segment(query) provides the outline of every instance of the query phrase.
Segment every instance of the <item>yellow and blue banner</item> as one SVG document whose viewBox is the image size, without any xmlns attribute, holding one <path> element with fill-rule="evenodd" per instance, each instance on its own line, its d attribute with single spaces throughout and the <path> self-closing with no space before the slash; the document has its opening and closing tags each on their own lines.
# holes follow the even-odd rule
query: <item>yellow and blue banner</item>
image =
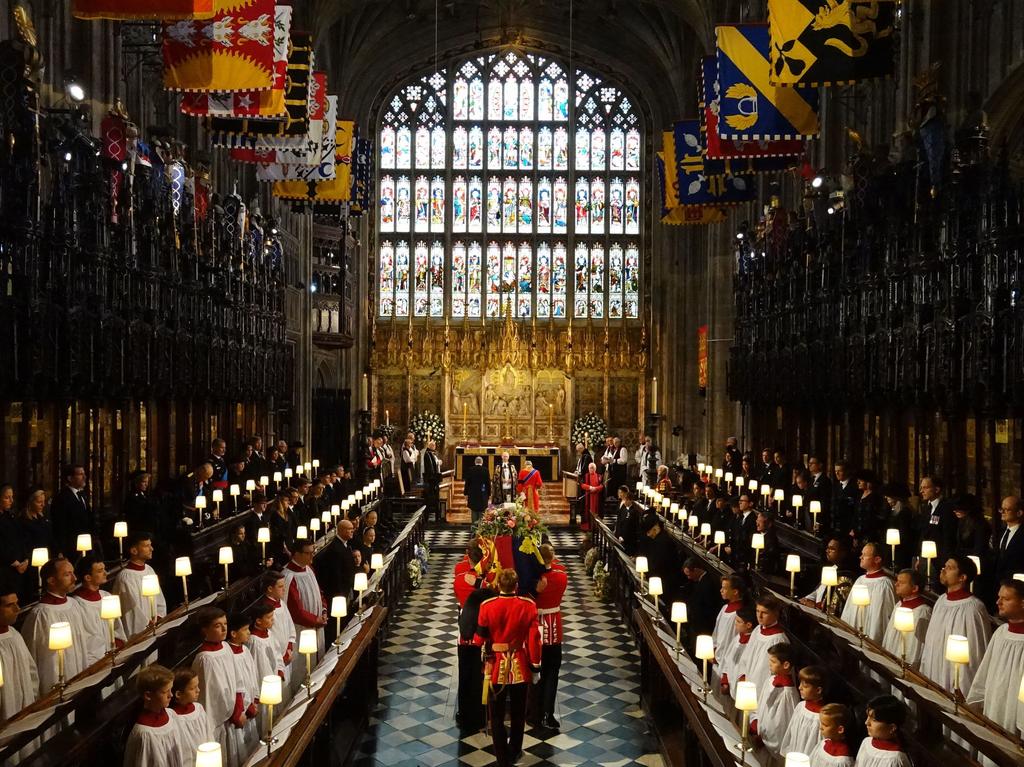
<svg viewBox="0 0 1024 767">
<path fill-rule="evenodd" d="M 770 45 L 768 24 L 739 24 L 716 26 L 716 58 L 719 89 L 718 135 L 722 138 L 747 141 L 778 141 L 818 135 L 818 92 L 809 88 L 775 86 L 769 80 L 770 63 L 769 59 Z"/>
</svg>

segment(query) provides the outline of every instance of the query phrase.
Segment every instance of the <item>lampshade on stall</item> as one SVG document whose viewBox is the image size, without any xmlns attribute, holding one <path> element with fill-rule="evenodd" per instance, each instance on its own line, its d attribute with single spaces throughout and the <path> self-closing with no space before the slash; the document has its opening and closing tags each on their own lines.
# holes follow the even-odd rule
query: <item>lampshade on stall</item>
<svg viewBox="0 0 1024 767">
<path fill-rule="evenodd" d="M 966 664 L 970 662 L 969 642 L 966 636 L 956 635 L 949 635 L 946 641 L 945 656 L 947 661 L 960 664 Z"/>
<path fill-rule="evenodd" d="M 372 553 L 371 556 L 371 564 L 370 562 L 371 569 L 376 570 L 383 568 L 384 564 L 384 559 L 383 554 L 379 553 Z"/>
<path fill-rule="evenodd" d="M 182 557 L 175 558 L 175 577 L 183 577 L 192 575 L 192 571 L 190 558 L 186 556 Z"/>
<path fill-rule="evenodd" d="M 277 705 L 281 703 L 283 698 L 282 681 L 281 677 L 276 674 L 263 676 L 261 683 L 259 701 L 263 705 Z"/>
<path fill-rule="evenodd" d="M 160 588 L 159 579 L 156 574 L 146 574 L 142 578 L 141 592 L 143 596 L 156 596 L 160 594 Z"/>
<path fill-rule="evenodd" d="M 336 596 L 332 598 L 330 616 L 336 618 L 345 617 L 347 614 L 347 599 L 343 596 Z"/>
<path fill-rule="evenodd" d="M 685 602 L 673 602 L 671 606 L 671 616 L 670 618 L 673 623 L 686 623 L 688 619 L 687 610 L 687 606 Z"/>
<path fill-rule="evenodd" d="M 757 709 L 757 690 L 754 682 L 746 681 L 738 681 L 737 686 L 735 704 L 735 708 L 740 711 L 750 712 Z"/>
<path fill-rule="evenodd" d="M 51 624 L 49 630 L 48 643 L 49 649 L 54 651 L 70 649 L 73 645 L 72 629 L 69 622 L 63 621 Z"/>
<path fill-rule="evenodd" d="M 698 659 L 707 660 L 711 660 L 715 658 L 713 638 L 711 635 L 702 634 L 696 637 L 696 641 L 695 654 Z"/>
<path fill-rule="evenodd" d="M 859 607 L 867 607 L 870 603 L 870 590 L 865 584 L 855 584 L 851 589 L 850 595 L 849 597 L 852 604 Z"/>
<path fill-rule="evenodd" d="M 797 573 L 801 571 L 801 565 L 800 556 L 797 554 L 788 554 L 786 559 L 785 570 L 791 573 Z"/>
<path fill-rule="evenodd" d="M 662 579 L 658 576 L 652 576 L 649 580 L 648 593 L 652 596 L 660 596 L 664 593 L 663 588 Z"/>
<path fill-rule="evenodd" d="M 101 597 L 101 619 L 106 620 L 117 619 L 122 617 L 121 603 L 119 595 L 106 595 Z"/>
<path fill-rule="evenodd" d="M 838 585 L 838 570 L 837 566 L 823 566 L 821 573 L 821 585 L 826 587 Z"/>
<path fill-rule="evenodd" d="M 222 753 L 220 744 L 216 742 L 202 743 L 196 748 L 195 767 L 222 767 Z"/>
<path fill-rule="evenodd" d="M 317 653 L 317 632 L 312 629 L 304 629 L 300 631 L 298 652 L 307 655 L 311 655 Z"/>
<path fill-rule="evenodd" d="M 893 615 L 893 627 L 898 631 L 906 633 L 913 632 L 915 627 L 914 613 L 912 608 L 902 607 L 895 607 Z"/>
</svg>

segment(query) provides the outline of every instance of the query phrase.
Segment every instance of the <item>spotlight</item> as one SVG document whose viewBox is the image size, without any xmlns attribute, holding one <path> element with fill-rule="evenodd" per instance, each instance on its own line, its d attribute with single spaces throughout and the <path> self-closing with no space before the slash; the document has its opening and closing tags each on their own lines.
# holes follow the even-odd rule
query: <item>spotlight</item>
<svg viewBox="0 0 1024 767">
<path fill-rule="evenodd" d="M 274 226 L 271 230 L 271 234 L 273 235 L 277 235 L 278 233 L 278 229 L 275 227 Z"/>
<path fill-rule="evenodd" d="M 312 284 L 310 288 L 310 292 L 312 293 L 316 293 L 317 291 L 317 286 L 316 284 Z"/>
<path fill-rule="evenodd" d="M 821 187 L 824 182 L 824 178 L 819 174 L 814 177 L 811 183 L 812 188 L 817 189 Z"/>
<path fill-rule="evenodd" d="M 835 208 L 831 206 L 827 208 L 827 213 L 832 216 L 835 212 Z"/>
<path fill-rule="evenodd" d="M 86 97 L 86 94 L 83 86 L 74 78 L 68 78 L 65 82 L 65 92 L 69 99 L 77 103 L 84 101 Z"/>
<path fill-rule="evenodd" d="M 72 161 L 72 153 L 69 151 L 64 153 L 64 160 L 68 162 Z"/>
<path fill-rule="evenodd" d="M 121 166 L 122 171 L 127 171 L 128 169 L 128 164 L 127 162 L 123 162 Z"/>
<path fill-rule="evenodd" d="M 744 232 L 740 231 L 735 234 L 737 240 L 741 241 L 745 238 Z"/>
</svg>

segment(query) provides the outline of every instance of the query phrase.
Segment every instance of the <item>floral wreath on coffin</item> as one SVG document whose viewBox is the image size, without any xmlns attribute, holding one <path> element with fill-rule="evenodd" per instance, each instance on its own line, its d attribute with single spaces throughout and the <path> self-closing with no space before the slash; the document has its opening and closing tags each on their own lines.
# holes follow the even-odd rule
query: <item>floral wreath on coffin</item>
<svg viewBox="0 0 1024 767">
<path fill-rule="evenodd" d="M 493 550 L 495 539 L 501 536 L 510 536 L 521 540 L 519 551 L 525 554 L 536 556 L 539 562 L 543 562 L 539 548 L 548 530 L 541 517 L 523 504 L 524 496 L 520 495 L 516 502 L 489 506 L 474 529 L 476 536 L 488 540 Z M 492 556 L 492 562 L 497 562 L 497 558 Z"/>
</svg>

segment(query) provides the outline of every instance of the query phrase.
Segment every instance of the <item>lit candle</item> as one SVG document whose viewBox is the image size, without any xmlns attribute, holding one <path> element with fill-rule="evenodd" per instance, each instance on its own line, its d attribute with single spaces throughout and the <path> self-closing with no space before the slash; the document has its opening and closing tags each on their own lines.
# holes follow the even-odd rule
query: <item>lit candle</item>
<svg viewBox="0 0 1024 767">
<path fill-rule="evenodd" d="M 332 598 L 331 609 L 330 615 L 336 619 L 336 631 L 337 635 L 334 644 L 339 655 L 341 652 L 341 619 L 347 615 L 347 602 L 345 596 L 336 596 Z"/>
<path fill-rule="evenodd" d="M 363 592 L 367 590 L 368 586 L 368 581 L 367 574 L 359 571 L 354 577 L 353 590 L 357 591 L 358 595 L 358 611 L 362 613 L 362 608 Z"/>
<path fill-rule="evenodd" d="M 306 656 L 306 678 L 304 684 L 307 690 L 307 695 L 311 698 L 311 674 L 312 656 L 318 652 L 317 634 L 316 630 L 310 629 L 302 629 L 299 635 L 299 643 L 298 652 Z"/>
<path fill-rule="evenodd" d="M 659 610 L 659 597 L 664 593 L 663 588 L 662 579 L 658 576 L 652 576 L 649 580 L 648 592 L 654 599 L 655 610 Z"/>
<path fill-rule="evenodd" d="M 73 646 L 72 628 L 69 622 L 57 622 L 50 625 L 48 639 L 49 650 L 57 652 L 58 670 L 58 687 L 61 701 L 63 699 L 63 693 L 65 686 L 65 661 L 64 652 Z"/>
<path fill-rule="evenodd" d="M 362 374 L 361 387 L 361 409 L 366 410 L 368 409 L 368 404 L 369 400 L 368 393 L 368 377 L 366 373 Z"/>
<path fill-rule="evenodd" d="M 229 567 L 233 562 L 233 549 L 229 546 L 224 546 L 219 548 L 219 563 L 224 566 L 225 584 L 225 590 L 227 590 L 229 586 Z"/>
<path fill-rule="evenodd" d="M 279 704 L 283 701 L 282 680 L 276 673 L 262 677 L 259 699 L 259 702 L 267 708 L 267 728 L 264 742 L 267 747 L 267 756 L 270 757 L 273 745 L 277 741 L 273 737 L 273 718 L 274 706 Z"/>
<path fill-rule="evenodd" d="M 216 742 L 210 742 L 201 744 L 197 747 L 195 761 L 195 767 L 222 767 L 222 757 L 221 746 Z"/>
<path fill-rule="evenodd" d="M 915 622 L 913 609 L 905 607 L 895 607 L 893 615 L 893 625 L 896 630 L 900 632 L 902 652 L 901 653 L 901 663 L 903 675 L 905 676 L 906 666 L 906 651 L 907 635 L 911 633 L 915 630 Z"/>
<path fill-rule="evenodd" d="M 786 571 L 790 573 L 790 595 L 791 597 L 795 596 L 795 574 L 801 571 L 801 565 L 800 556 L 797 554 L 788 554 L 785 567 Z"/>
<path fill-rule="evenodd" d="M 109 650 L 112 653 L 116 651 L 115 622 L 122 617 L 122 613 L 120 600 L 120 596 L 108 594 L 101 597 L 101 619 L 108 621 L 110 641 Z"/>
<path fill-rule="evenodd" d="M 658 381 L 656 376 L 652 378 L 652 413 L 658 413 Z"/>
<path fill-rule="evenodd" d="M 969 642 L 966 636 L 956 635 L 947 636 L 945 656 L 947 660 L 953 664 L 954 674 L 953 694 L 955 706 L 955 711 L 958 711 L 958 697 L 959 689 L 960 667 L 970 662 Z"/>
<path fill-rule="evenodd" d="M 390 424 L 390 419 L 389 412 L 386 408 L 385 413 L 385 417 L 386 425 L 389 426 Z"/>
<path fill-rule="evenodd" d="M 676 624 L 675 643 L 675 648 L 678 655 L 680 647 L 680 636 L 682 624 L 687 622 L 687 606 L 685 602 L 673 602 L 671 609 L 671 621 Z"/>
<path fill-rule="evenodd" d="M 123 521 L 119 521 L 114 523 L 113 535 L 118 542 L 119 552 L 119 558 L 123 560 L 123 539 L 127 537 L 128 533 L 127 526 L 127 522 Z"/>
<path fill-rule="evenodd" d="M 184 599 L 187 608 L 189 601 L 187 582 L 187 576 L 192 575 L 192 570 L 189 556 L 177 557 L 175 563 L 175 575 L 182 579 Z"/>
<path fill-rule="evenodd" d="M 711 635 L 702 634 L 696 637 L 695 657 L 702 660 L 703 670 L 702 676 L 703 682 L 702 687 L 702 691 L 705 701 L 710 688 L 708 682 L 708 662 L 715 658 L 713 639 Z"/>
</svg>

